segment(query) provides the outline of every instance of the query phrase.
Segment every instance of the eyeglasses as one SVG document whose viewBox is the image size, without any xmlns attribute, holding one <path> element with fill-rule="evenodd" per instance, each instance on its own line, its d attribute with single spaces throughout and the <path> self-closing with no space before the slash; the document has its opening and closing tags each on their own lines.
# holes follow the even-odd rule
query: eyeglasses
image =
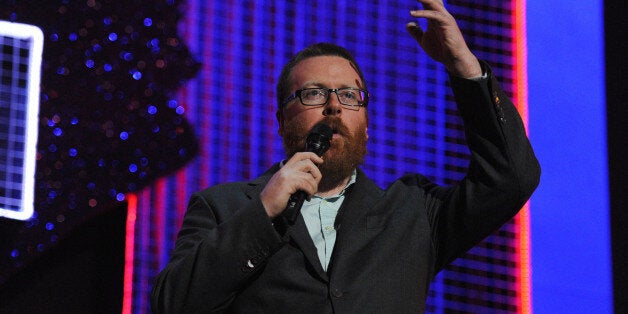
<svg viewBox="0 0 628 314">
<path fill-rule="evenodd" d="M 296 90 L 294 94 L 290 95 L 287 99 L 282 102 L 281 106 L 283 107 L 294 99 L 298 97 L 301 103 L 306 106 L 321 106 L 327 103 L 332 92 L 336 94 L 340 103 L 343 105 L 359 109 L 359 107 L 366 106 L 369 96 L 368 91 L 357 88 L 346 88 L 331 89 L 323 88 L 309 88 Z"/>
</svg>

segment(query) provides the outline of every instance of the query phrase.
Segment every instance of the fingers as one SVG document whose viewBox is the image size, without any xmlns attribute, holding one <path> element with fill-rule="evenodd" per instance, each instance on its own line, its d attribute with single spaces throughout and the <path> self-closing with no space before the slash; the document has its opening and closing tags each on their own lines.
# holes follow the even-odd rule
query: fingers
<svg viewBox="0 0 628 314">
<path fill-rule="evenodd" d="M 467 45 L 454 17 L 445 8 L 441 0 L 416 0 L 423 5 L 423 10 L 413 10 L 409 12 L 412 17 L 427 19 L 427 28 L 423 29 L 414 22 L 406 23 L 406 29 L 420 45 L 427 54 L 434 60 L 443 64 L 450 73 L 456 76 L 467 78 L 473 78 L 482 75 L 482 71 L 479 63 Z"/>
<path fill-rule="evenodd" d="M 315 154 L 313 153 L 306 152 L 295 154 L 284 166 L 282 169 L 286 174 L 293 177 L 294 182 L 293 193 L 300 189 L 311 195 L 317 192 L 318 184 L 322 177 L 322 175 L 317 165 L 322 163 L 323 159 Z"/>
<path fill-rule="evenodd" d="M 316 164 L 321 164 L 323 161 L 323 159 L 314 153 L 310 152 L 299 152 L 295 154 L 286 162 L 285 166 L 290 165 L 297 162 L 309 160 L 313 163 Z"/>
<path fill-rule="evenodd" d="M 421 3 L 425 9 L 430 10 L 443 10 L 444 8 L 444 4 L 442 0 L 416 0 Z"/>
<path fill-rule="evenodd" d="M 316 164 L 323 163 L 323 159 L 313 153 L 306 152 L 296 154 L 286 162 L 280 170 L 274 174 L 263 190 L 260 196 L 265 209 L 270 217 L 275 217 L 281 213 L 285 208 L 290 196 L 300 190 L 305 191 L 308 195 L 312 195 L 317 192 L 319 183 L 322 177 L 322 175 Z"/>
<path fill-rule="evenodd" d="M 423 5 L 423 10 L 411 10 L 410 12 L 411 16 L 418 18 L 423 18 L 440 22 L 445 22 L 451 18 L 451 16 L 444 6 L 443 1 L 439 0 L 417 0 Z"/>
<path fill-rule="evenodd" d="M 414 10 L 410 11 L 410 15 L 416 18 L 425 18 L 431 21 L 436 21 L 440 23 L 445 23 L 451 20 L 453 18 L 444 8 L 441 10 Z"/>
<path fill-rule="evenodd" d="M 438 11 L 428 10 L 413 10 L 411 11 L 410 12 L 411 16 L 418 18 L 425 18 L 431 20 L 441 21 L 441 22 L 446 20 L 447 16 L 443 13 Z"/>
</svg>

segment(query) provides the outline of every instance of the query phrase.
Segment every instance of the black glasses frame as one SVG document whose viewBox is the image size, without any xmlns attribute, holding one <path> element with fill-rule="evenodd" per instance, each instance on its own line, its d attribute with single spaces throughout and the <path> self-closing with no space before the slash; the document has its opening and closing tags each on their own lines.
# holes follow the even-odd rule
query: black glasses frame
<svg viewBox="0 0 628 314">
<path fill-rule="evenodd" d="M 309 107 L 322 106 L 328 103 L 331 93 L 335 93 L 339 102 L 344 106 L 353 107 L 364 107 L 367 105 L 370 95 L 367 90 L 351 87 L 346 87 L 344 88 L 329 89 L 327 88 L 309 88 L 301 89 L 297 90 L 282 102 L 281 105 L 282 108 L 294 99 L 298 98 L 301 104 Z M 326 90 L 328 93 L 326 98 L 324 102 L 319 104 L 305 104 L 301 97 L 301 92 L 309 90 L 318 90 Z M 347 90 L 360 91 L 363 95 L 363 100 L 357 105 L 347 104 L 342 101 L 339 96 L 338 91 L 344 91 Z"/>
</svg>

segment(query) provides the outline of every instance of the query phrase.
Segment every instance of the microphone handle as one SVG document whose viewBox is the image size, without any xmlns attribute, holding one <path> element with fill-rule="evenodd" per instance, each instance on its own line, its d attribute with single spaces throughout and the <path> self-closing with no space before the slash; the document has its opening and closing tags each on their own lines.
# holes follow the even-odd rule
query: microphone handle
<svg viewBox="0 0 628 314">
<path fill-rule="evenodd" d="M 307 193 L 301 190 L 297 191 L 297 192 L 290 196 L 286 209 L 284 211 L 284 215 L 287 219 L 290 224 L 294 224 L 296 221 L 299 215 L 304 202 L 307 197 Z"/>
</svg>

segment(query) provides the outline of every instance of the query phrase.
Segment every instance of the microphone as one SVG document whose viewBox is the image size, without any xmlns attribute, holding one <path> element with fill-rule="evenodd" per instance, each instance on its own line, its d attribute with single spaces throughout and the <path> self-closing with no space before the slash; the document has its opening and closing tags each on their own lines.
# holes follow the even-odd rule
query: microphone
<svg viewBox="0 0 628 314">
<path fill-rule="evenodd" d="M 312 130 L 306 140 L 306 146 L 305 148 L 307 152 L 312 152 L 321 157 L 330 147 L 330 143 L 333 133 L 331 127 L 323 123 L 319 123 L 312 128 Z M 286 208 L 284 214 L 290 224 L 294 224 L 300 212 L 302 206 L 308 195 L 305 191 L 299 190 L 290 197 Z"/>
</svg>

